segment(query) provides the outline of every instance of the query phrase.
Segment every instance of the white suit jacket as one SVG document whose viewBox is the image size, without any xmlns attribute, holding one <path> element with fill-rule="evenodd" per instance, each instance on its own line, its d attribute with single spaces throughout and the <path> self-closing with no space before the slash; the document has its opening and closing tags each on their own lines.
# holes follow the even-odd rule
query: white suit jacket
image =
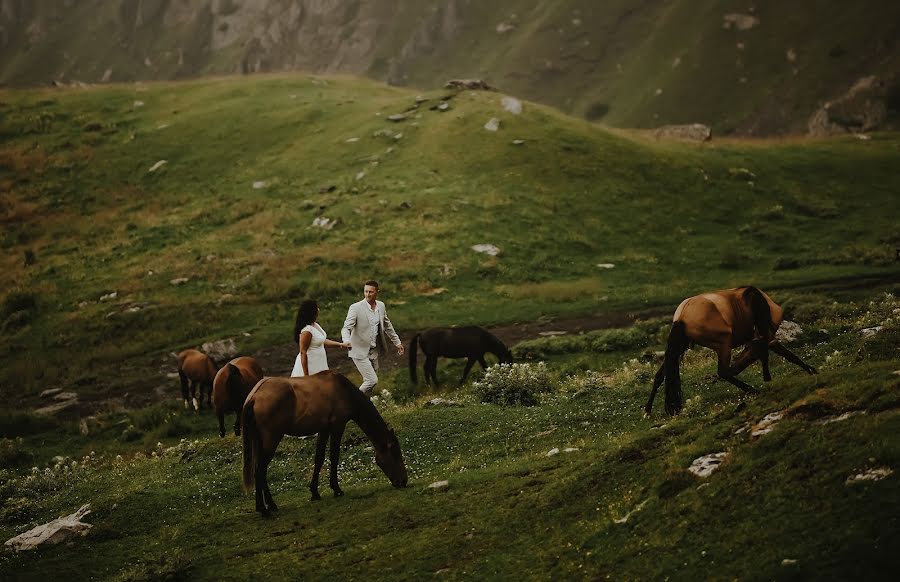
<svg viewBox="0 0 900 582">
<path fill-rule="evenodd" d="M 349 357 L 357 359 L 367 359 L 370 349 L 371 328 L 367 312 L 372 311 L 365 299 L 351 305 L 341 331 L 342 341 L 351 343 L 351 348 L 349 352 Z M 381 301 L 376 300 L 376 310 L 378 314 L 380 323 L 379 328 L 379 336 L 376 341 L 380 351 L 384 351 L 386 344 L 386 336 L 398 348 L 402 343 L 386 313 L 385 304 Z"/>
</svg>

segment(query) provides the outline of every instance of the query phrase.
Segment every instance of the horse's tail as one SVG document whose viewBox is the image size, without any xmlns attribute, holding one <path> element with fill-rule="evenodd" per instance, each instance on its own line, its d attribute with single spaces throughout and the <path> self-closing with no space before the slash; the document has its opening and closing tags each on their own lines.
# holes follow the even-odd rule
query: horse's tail
<svg viewBox="0 0 900 582">
<path fill-rule="evenodd" d="M 772 331 L 772 317 L 770 307 L 765 297 L 759 289 L 750 285 L 745 290 L 743 294 L 743 298 L 750 308 L 756 333 L 762 339 L 768 340 Z"/>
<path fill-rule="evenodd" d="M 245 404 L 241 413 L 243 456 L 243 487 L 246 492 L 253 488 L 255 483 L 255 476 L 260 456 L 260 437 L 254 414 L 254 401 L 251 400 Z"/>
<path fill-rule="evenodd" d="M 684 321 L 675 321 L 672 326 L 668 338 L 664 364 L 665 370 L 665 410 L 670 415 L 676 415 L 682 409 L 682 400 L 681 381 L 679 368 L 681 358 L 689 346 L 690 342 L 687 336 Z"/>
<path fill-rule="evenodd" d="M 413 384 L 417 385 L 417 352 L 419 334 L 415 334 L 410 342 L 409 353 L 409 368 L 410 378 Z"/>
<path fill-rule="evenodd" d="M 228 362 L 228 377 L 226 386 L 227 392 L 228 407 L 240 413 L 243 402 L 246 396 L 243 377 L 239 368 Z"/>
</svg>

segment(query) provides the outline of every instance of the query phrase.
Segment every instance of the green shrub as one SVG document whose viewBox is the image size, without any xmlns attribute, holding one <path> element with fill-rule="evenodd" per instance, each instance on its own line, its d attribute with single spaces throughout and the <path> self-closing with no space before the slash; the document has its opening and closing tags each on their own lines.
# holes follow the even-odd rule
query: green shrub
<svg viewBox="0 0 900 582">
<path fill-rule="evenodd" d="M 487 369 L 483 378 L 472 386 L 481 402 L 505 405 L 523 405 L 528 406 L 537 404 L 537 394 L 554 390 L 554 383 L 544 362 L 537 363 L 499 364 Z"/>
<path fill-rule="evenodd" d="M 32 462 L 34 456 L 25 449 L 23 440 L 19 437 L 14 439 L 6 438 L 0 439 L 0 466 L 9 467 L 23 465 Z"/>
</svg>

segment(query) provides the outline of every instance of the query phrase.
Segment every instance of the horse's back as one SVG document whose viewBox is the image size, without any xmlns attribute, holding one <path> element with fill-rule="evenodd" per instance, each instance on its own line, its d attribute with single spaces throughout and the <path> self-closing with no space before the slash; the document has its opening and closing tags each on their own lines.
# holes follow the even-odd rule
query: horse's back
<svg viewBox="0 0 900 582">
<path fill-rule="evenodd" d="M 484 328 L 477 326 L 465 326 L 461 327 L 441 328 L 431 328 L 422 334 L 422 344 L 425 351 L 437 351 L 436 355 L 453 358 L 468 357 L 474 354 L 483 354 L 486 348 L 491 345 L 490 338 L 494 337 Z"/>
<path fill-rule="evenodd" d="M 190 378 L 196 381 L 207 382 L 212 382 L 216 374 L 216 368 L 211 358 L 199 350 L 189 349 L 178 353 L 179 370 L 186 374 Z"/>
<path fill-rule="evenodd" d="M 708 344 L 718 344 L 731 335 L 731 325 L 733 318 L 733 311 L 729 297 L 721 292 L 712 292 L 690 297 L 681 302 L 673 316 L 673 322 L 682 322 L 685 327 L 685 332 L 691 340 L 701 345 L 712 347 Z"/>
<path fill-rule="evenodd" d="M 246 383 L 251 387 L 257 383 L 264 375 L 261 367 L 258 363 L 255 358 L 248 356 L 243 356 L 232 359 L 230 363 L 239 369 L 240 372 Z"/>
<path fill-rule="evenodd" d="M 358 390 L 349 382 L 341 382 L 339 374 L 331 371 L 324 371 L 310 376 L 289 378 L 285 377 L 265 377 L 255 386 L 247 398 L 246 405 L 253 403 L 254 411 L 258 425 L 276 428 L 284 434 L 303 436 L 314 434 L 323 430 L 335 422 L 344 422 L 351 417 L 353 393 L 349 389 Z"/>
</svg>

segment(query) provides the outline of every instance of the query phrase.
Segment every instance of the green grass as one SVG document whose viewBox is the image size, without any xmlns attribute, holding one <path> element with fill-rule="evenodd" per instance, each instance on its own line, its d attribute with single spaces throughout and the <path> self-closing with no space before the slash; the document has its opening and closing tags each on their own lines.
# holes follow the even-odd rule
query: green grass
<svg viewBox="0 0 900 582">
<path fill-rule="evenodd" d="M 685 410 L 674 420 L 657 411 L 649 420 L 640 414 L 654 366 L 633 360 L 622 366 L 602 366 L 603 387 L 575 393 L 563 388 L 542 396 L 538 407 L 503 407 L 476 403 L 470 388 L 449 394 L 466 405 L 459 408 L 424 408 L 415 402 L 383 409 L 400 436 L 411 481 L 407 490 L 393 490 L 374 464 L 362 432 L 350 425 L 339 465 L 344 498 L 310 502 L 306 488 L 314 450 L 313 438 L 283 440 L 270 471 L 270 483 L 281 510 L 271 519 L 260 518 L 239 485 L 241 453 L 238 439 L 207 436 L 145 448 L 144 453 L 117 458 L 101 452 L 35 475 L 3 473 L 0 535 L 9 536 L 91 502 L 91 534 L 68 545 L 0 557 L 0 571 L 24 580 L 52 575 L 102 579 L 244 579 L 249 576 L 283 579 L 338 577 L 413 580 L 438 574 L 448 578 L 615 578 L 886 579 L 896 568 L 898 485 L 896 474 L 880 481 L 848 485 L 846 479 L 867 469 L 899 466 L 897 368 L 898 302 L 892 295 L 872 294 L 864 301 L 828 301 L 828 296 L 803 297 L 814 308 L 798 319 L 805 331 L 791 348 L 821 371 L 813 377 L 773 356 L 773 379 L 758 396 L 745 399 L 732 385 L 711 381 L 716 363 L 708 350 L 690 350 L 684 363 Z M 694 458 L 723 450 L 730 455 L 711 477 L 702 480 L 685 471 Z M 752 437 L 746 428 L 776 410 L 786 416 L 768 435 Z M 140 416 L 147 427 L 157 426 L 167 415 L 147 412 Z M 450 480 L 449 490 L 433 493 L 426 486 L 440 479 Z M 866 338 L 858 331 L 875 323 L 882 325 L 880 333 Z M 761 385 L 757 366 L 744 372 L 745 380 Z M 845 412 L 862 412 L 840 422 L 821 422 Z M 578 448 L 547 457 L 552 448 Z"/>
<path fill-rule="evenodd" d="M 296 303 L 308 295 L 321 301 L 323 326 L 334 335 L 365 278 L 379 277 L 395 324 L 402 330 L 449 324 L 486 324 L 676 305 L 680 298 L 701 290 L 750 283 L 769 289 L 864 277 L 897 280 L 895 218 L 888 212 L 898 192 L 896 135 L 877 135 L 871 140 L 713 144 L 705 147 L 652 143 L 614 134 L 531 103 L 519 117 L 504 113 L 495 93 L 461 92 L 447 114 L 422 108 L 403 124 L 385 118 L 414 104 L 413 92 L 352 79 L 271 76 L 169 84 L 3 93 L 4 136 L 0 153 L 0 185 L 6 229 L 3 240 L 4 341 L 0 346 L 0 382 L 18 387 L 9 397 L 34 403 L 34 396 L 48 386 L 78 387 L 84 398 L 146 392 L 160 383 L 170 352 L 222 337 L 235 337 L 244 353 L 288 341 Z M 469 247 L 486 241 L 501 247 L 497 258 L 475 253 Z M 340 222 L 328 232 L 309 226 L 318 213 Z M 504 123 L 496 135 L 481 127 L 493 115 Z M 26 294 L 27 309 L 8 310 Z M 153 174 L 147 171 L 160 159 L 168 162 Z"/>
</svg>

